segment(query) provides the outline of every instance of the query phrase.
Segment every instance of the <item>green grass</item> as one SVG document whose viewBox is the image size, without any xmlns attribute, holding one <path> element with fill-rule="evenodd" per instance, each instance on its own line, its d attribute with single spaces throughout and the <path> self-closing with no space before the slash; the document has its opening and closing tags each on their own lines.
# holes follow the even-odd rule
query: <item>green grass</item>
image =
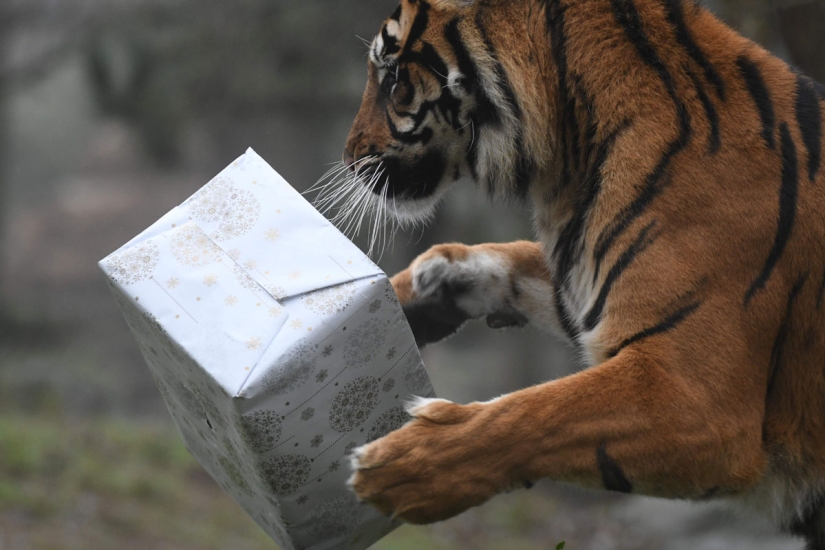
<svg viewBox="0 0 825 550">
<path fill-rule="evenodd" d="M 210 550 L 276 550 L 276 545 L 216 483 L 208 476 L 186 450 L 171 424 L 143 424 L 132 421 L 55 420 L 50 417 L 10 416 L 0 417 L 0 549 L 9 540 L 13 548 L 83 550 L 107 549 Z M 561 537 L 552 539 L 543 527 L 556 506 L 553 499 L 539 493 L 523 492 L 498 498 L 483 507 L 445 523 L 428 527 L 403 526 L 375 545 L 374 550 L 426 550 L 475 549 L 542 550 L 555 547 Z"/>
<path fill-rule="evenodd" d="M 276 546 L 209 477 L 185 449 L 174 429 L 166 426 L 150 426 L 129 422 L 54 421 L 50 419 L 7 417 L 0 420 L 0 534 L 13 540 L 23 540 L 25 548 L 84 548 L 255 549 L 272 549 Z"/>
</svg>

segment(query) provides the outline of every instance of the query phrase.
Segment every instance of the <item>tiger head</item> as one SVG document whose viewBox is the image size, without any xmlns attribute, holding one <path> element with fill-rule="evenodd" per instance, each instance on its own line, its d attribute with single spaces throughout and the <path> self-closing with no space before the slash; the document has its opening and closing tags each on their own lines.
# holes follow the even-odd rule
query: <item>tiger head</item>
<svg viewBox="0 0 825 550">
<path fill-rule="evenodd" d="M 344 163 L 359 185 L 368 187 L 373 201 L 392 201 L 392 213 L 401 221 L 415 221 L 428 217 L 447 188 L 463 175 L 469 175 L 495 193 L 530 177 L 531 167 L 523 153 L 519 106 L 499 61 L 486 44 L 487 38 L 476 23 L 481 8 L 471 0 L 404 0 L 386 21 L 369 47 L 368 79 L 361 106 L 349 134 L 343 154 Z"/>
</svg>

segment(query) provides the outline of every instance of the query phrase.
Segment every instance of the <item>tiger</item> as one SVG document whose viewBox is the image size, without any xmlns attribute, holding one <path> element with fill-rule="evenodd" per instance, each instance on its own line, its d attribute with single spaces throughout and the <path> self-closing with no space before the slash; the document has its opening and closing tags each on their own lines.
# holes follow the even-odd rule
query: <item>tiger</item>
<svg viewBox="0 0 825 550">
<path fill-rule="evenodd" d="M 391 517 L 415 524 L 441 522 L 497 495 L 545 479 L 592 488 L 664 498 L 719 502 L 758 514 L 781 531 L 804 538 L 808 549 L 825 549 L 825 168 L 823 164 L 823 107 L 825 87 L 736 32 L 694 0 L 402 0 L 369 45 L 367 84 L 344 148 L 342 164 L 372 208 L 386 211 L 403 224 L 430 219 L 446 191 L 462 179 L 471 179 L 492 198 L 521 201 L 531 213 L 537 241 L 467 245 L 455 243 L 433 246 L 391 280 L 419 346 L 438 342 L 476 318 L 495 328 L 530 325 L 555 333 L 574 347 L 584 366 L 574 374 L 482 402 L 460 404 L 437 398 L 418 398 L 408 405 L 411 420 L 396 431 L 354 450 L 349 484 L 356 496 Z"/>
</svg>

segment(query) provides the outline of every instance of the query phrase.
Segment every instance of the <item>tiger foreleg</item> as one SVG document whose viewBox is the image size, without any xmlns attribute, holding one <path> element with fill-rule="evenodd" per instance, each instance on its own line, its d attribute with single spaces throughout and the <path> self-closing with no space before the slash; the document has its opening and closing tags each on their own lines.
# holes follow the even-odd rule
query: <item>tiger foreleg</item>
<svg viewBox="0 0 825 550">
<path fill-rule="evenodd" d="M 486 244 L 471 246 L 460 244 L 447 244 L 435 246 L 414 260 L 409 267 L 392 278 L 392 282 L 419 345 L 435 342 L 453 334 L 468 320 L 485 318 L 491 328 L 519 327 L 529 323 L 539 326 L 554 325 L 551 281 L 540 245 L 532 242 L 520 241 L 506 244 Z"/>
<path fill-rule="evenodd" d="M 486 500 L 500 492 L 544 478 L 577 483 L 584 486 L 667 497 L 696 498 L 712 495 L 734 494 L 757 482 L 767 466 L 762 444 L 760 411 L 747 411 L 734 405 L 707 407 L 711 397 L 655 359 L 648 349 L 627 349 L 605 363 L 569 377 L 509 394 L 490 402 L 459 405 L 442 400 L 421 400 L 409 408 L 415 420 L 385 437 L 356 450 L 353 459 L 355 471 L 349 483 L 357 494 L 383 512 L 418 524 L 446 519 Z"/>
</svg>

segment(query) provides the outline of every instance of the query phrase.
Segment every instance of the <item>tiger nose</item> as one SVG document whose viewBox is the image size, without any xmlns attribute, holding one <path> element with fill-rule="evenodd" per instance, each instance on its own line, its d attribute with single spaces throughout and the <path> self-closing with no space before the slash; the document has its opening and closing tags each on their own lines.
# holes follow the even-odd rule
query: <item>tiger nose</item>
<svg viewBox="0 0 825 550">
<path fill-rule="evenodd" d="M 347 167 L 349 171 L 355 171 L 354 161 L 354 157 L 353 152 L 346 148 L 345 147 L 343 154 L 343 161 L 345 166 Z"/>
</svg>

